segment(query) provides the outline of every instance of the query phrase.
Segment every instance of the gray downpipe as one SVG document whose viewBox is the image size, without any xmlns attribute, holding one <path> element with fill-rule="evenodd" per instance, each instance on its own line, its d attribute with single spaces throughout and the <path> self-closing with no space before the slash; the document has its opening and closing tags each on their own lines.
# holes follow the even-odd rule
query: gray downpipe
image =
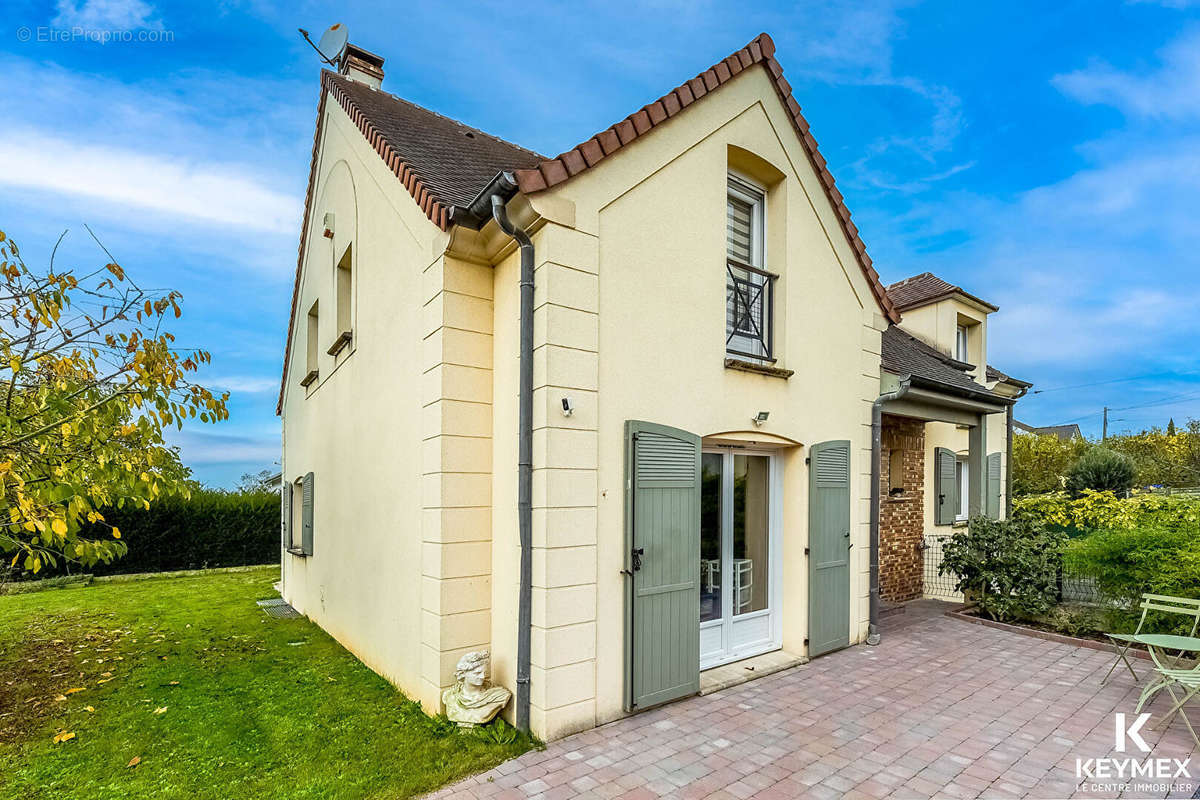
<svg viewBox="0 0 1200 800">
<path fill-rule="evenodd" d="M 1008 404 L 1006 411 L 1006 446 L 1005 469 L 1005 520 L 1011 519 L 1013 510 L 1013 475 L 1012 471 L 1013 455 L 1013 438 L 1014 404 Z"/>
<path fill-rule="evenodd" d="M 874 646 L 880 643 L 879 622 L 880 589 L 879 580 L 879 562 L 880 534 L 879 525 L 881 498 L 880 487 L 881 478 L 882 424 L 882 408 L 885 403 L 901 398 L 909 391 L 911 378 L 906 377 L 894 391 L 881 394 L 872 404 L 871 434 L 872 438 L 870 500 L 870 527 L 869 560 L 870 564 L 869 591 L 869 624 L 866 644 Z"/>
<path fill-rule="evenodd" d="M 518 511 L 520 554 L 516 704 L 515 711 L 516 727 L 524 733 L 530 730 L 531 620 L 532 574 L 532 457 L 534 298 L 534 246 L 527 232 L 511 222 L 506 213 L 505 200 L 496 193 L 491 196 L 491 215 L 501 230 L 516 241 L 520 250 L 519 424 Z"/>
</svg>

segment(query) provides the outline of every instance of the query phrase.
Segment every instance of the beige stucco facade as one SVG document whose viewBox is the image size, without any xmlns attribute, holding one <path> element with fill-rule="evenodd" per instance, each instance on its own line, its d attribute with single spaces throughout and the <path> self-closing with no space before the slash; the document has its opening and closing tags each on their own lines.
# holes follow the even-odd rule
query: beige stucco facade
<svg viewBox="0 0 1200 800">
<path fill-rule="evenodd" d="M 886 321 L 765 69 L 749 69 L 672 120 L 562 185 L 509 202 L 509 215 L 532 232 L 535 249 L 533 492 L 532 730 L 543 739 L 556 738 L 624 715 L 625 612 L 624 427 L 627 419 L 661 423 L 705 437 L 706 445 L 744 443 L 776 456 L 779 498 L 778 646 L 804 656 L 808 631 L 808 467 L 804 461 L 812 445 L 836 439 L 851 442 L 850 643 L 865 640 L 868 620 L 871 404 L 880 393 L 880 337 Z M 440 691 L 453 683 L 454 663 L 467 650 L 490 648 L 495 682 L 515 689 L 519 545 L 517 504 L 519 265 L 515 247 L 491 222 L 477 232 L 459 226 L 444 233 L 428 220 L 337 103 L 324 108 L 282 410 L 285 484 L 312 471 L 315 479 L 313 554 L 283 553 L 283 597 L 431 712 L 441 711 Z M 790 378 L 726 367 L 726 191 L 731 169 L 767 188 L 765 267 L 777 274 L 775 317 L 778 362 Z M 352 344 L 335 357 L 325 352 L 336 338 L 336 265 L 350 246 L 354 288 Z M 318 378 L 306 388 L 299 381 L 308 373 L 305 316 L 318 304 Z M 966 433 L 952 424 L 929 423 L 929 447 L 966 448 Z M 946 314 L 933 307 L 914 318 L 914 333 L 942 341 Z M 988 424 L 987 451 L 1004 450 L 1003 415 Z M 986 315 L 979 315 L 979 365 L 986 363 Z M 326 214 L 333 214 L 332 239 L 321 234 Z M 760 410 L 771 414 L 761 428 L 750 421 Z"/>
</svg>

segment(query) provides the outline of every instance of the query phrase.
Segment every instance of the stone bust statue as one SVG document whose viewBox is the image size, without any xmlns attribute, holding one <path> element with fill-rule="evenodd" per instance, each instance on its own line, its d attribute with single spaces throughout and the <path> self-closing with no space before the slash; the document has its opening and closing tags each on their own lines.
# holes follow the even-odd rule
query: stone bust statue
<svg viewBox="0 0 1200 800">
<path fill-rule="evenodd" d="M 448 719 L 463 727 L 472 727 L 490 722 L 509 701 L 511 694 L 505 687 L 489 686 L 487 680 L 490 655 L 487 650 L 465 653 L 457 664 L 455 672 L 456 685 L 443 691 L 442 697 Z"/>
</svg>

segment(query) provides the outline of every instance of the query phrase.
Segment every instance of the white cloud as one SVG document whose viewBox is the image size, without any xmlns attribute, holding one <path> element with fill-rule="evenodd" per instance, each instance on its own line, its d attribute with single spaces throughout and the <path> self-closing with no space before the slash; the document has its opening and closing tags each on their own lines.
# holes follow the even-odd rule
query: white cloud
<svg viewBox="0 0 1200 800">
<path fill-rule="evenodd" d="M 1111 105 L 1131 117 L 1170 120 L 1200 118 L 1200 29 L 1194 29 L 1180 36 L 1160 51 L 1161 68 L 1143 73 L 1123 72 L 1104 62 L 1096 62 L 1084 69 L 1057 76 L 1053 80 L 1054 85 L 1069 96 L 1083 103 Z"/>
<path fill-rule="evenodd" d="M 279 436 L 244 436 L 183 430 L 169 435 L 170 443 L 180 447 L 183 463 L 189 465 L 231 464 L 248 462 L 262 465 L 259 469 L 269 467 L 279 462 L 281 452 Z"/>
<path fill-rule="evenodd" d="M 1134 4 L 1138 4 L 1157 5 L 1176 10 L 1182 10 L 1193 7 L 1200 6 L 1200 0 L 1128 0 Z"/>
<path fill-rule="evenodd" d="M 279 376 L 259 376 L 248 375 L 244 376 L 234 376 L 202 377 L 198 379 L 203 385 L 215 391 L 229 391 L 234 395 L 241 393 L 253 394 L 267 392 L 273 393 L 279 391 L 280 381 Z"/>
<path fill-rule="evenodd" d="M 805 32 L 798 39 L 778 42 L 780 49 L 799 57 L 798 74 L 836 86 L 891 91 L 900 103 L 914 102 L 913 118 L 929 120 L 883 136 L 870 144 L 861 158 L 845 167 L 849 182 L 877 189 L 910 193 L 924 191 L 929 185 L 970 167 L 970 162 L 944 163 L 966 126 L 960 98 L 950 87 L 895 72 L 893 43 L 904 37 L 904 22 L 899 12 L 903 4 L 886 0 L 866 3 L 855 0 L 825 0 L 816 7 L 797 7 L 791 28 Z"/>
<path fill-rule="evenodd" d="M 152 6 L 140 0 L 86 0 L 81 5 L 68 0 L 57 0 L 57 14 L 52 23 L 60 27 L 79 27 L 90 30 L 124 31 L 142 29 L 161 29 L 162 21 L 150 19 L 154 11 Z"/>
<path fill-rule="evenodd" d="M 79 143 L 39 130 L 10 130 L 0 143 L 0 184 L 82 196 L 207 223 L 216 223 L 254 230 L 283 233 L 293 231 L 301 212 L 298 199 L 257 181 L 245 167 L 236 164 L 200 163 L 172 156 L 120 148 Z"/>
</svg>

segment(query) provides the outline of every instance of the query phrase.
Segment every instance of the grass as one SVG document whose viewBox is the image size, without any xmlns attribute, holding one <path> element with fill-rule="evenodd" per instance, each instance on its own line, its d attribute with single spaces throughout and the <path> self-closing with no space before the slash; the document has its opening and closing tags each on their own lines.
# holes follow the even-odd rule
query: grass
<svg viewBox="0 0 1200 800">
<path fill-rule="evenodd" d="M 431 718 L 307 619 L 269 619 L 253 601 L 273 596 L 278 567 L 241 572 L 101 584 L 0 597 L 0 782 L 0 797 L 43 798 L 290 798 L 397 798 L 419 794 L 522 753 L 534 743 L 503 724 L 462 732 L 443 719 Z M 75 733 L 74 738 L 55 744 L 58 733 Z"/>
</svg>

